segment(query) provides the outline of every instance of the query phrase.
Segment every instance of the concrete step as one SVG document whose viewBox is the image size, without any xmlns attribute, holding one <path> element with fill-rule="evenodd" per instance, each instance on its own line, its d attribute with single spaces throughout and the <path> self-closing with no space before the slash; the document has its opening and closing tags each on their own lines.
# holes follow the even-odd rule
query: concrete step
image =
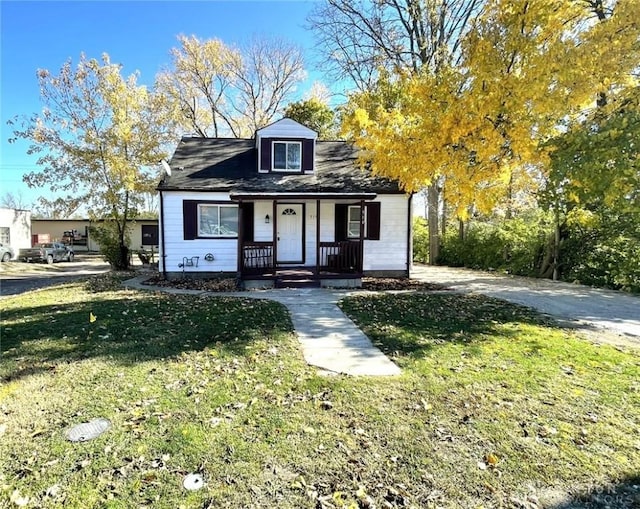
<svg viewBox="0 0 640 509">
<path fill-rule="evenodd" d="M 275 281 L 275 288 L 320 288 L 320 281 L 317 279 L 305 278 L 289 277 L 284 278 L 277 278 Z"/>
</svg>

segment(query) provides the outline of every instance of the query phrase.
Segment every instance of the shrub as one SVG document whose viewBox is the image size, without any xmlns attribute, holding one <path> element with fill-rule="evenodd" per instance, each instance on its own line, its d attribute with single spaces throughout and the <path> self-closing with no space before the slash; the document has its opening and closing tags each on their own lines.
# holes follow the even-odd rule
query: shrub
<svg viewBox="0 0 640 509">
<path fill-rule="evenodd" d="M 413 217 L 413 260 L 422 263 L 428 263 L 429 259 L 429 238 L 427 222 L 425 218 L 419 216 Z"/>
<path fill-rule="evenodd" d="M 567 226 L 568 234 L 561 246 L 562 274 L 563 279 L 589 285 L 619 289 L 640 293 L 640 232 L 629 217 L 603 213 L 596 216 L 595 220 L 587 221 L 568 221 Z"/>
<path fill-rule="evenodd" d="M 110 222 L 106 222 L 98 226 L 90 227 L 90 234 L 96 240 L 100 247 L 100 252 L 113 269 L 124 270 L 128 269 L 130 265 L 130 257 L 128 245 L 129 240 L 125 235 L 124 244 L 121 243 L 119 234 L 116 225 Z"/>
<path fill-rule="evenodd" d="M 552 228 L 549 216 L 539 211 L 532 211 L 517 218 L 503 220 L 499 222 L 483 221 L 474 221 L 467 224 L 463 239 L 459 236 L 459 232 L 451 229 L 444 236 L 439 263 L 454 266 L 462 266 L 486 270 L 502 270 L 513 274 L 531 276 L 538 275 Z"/>
</svg>

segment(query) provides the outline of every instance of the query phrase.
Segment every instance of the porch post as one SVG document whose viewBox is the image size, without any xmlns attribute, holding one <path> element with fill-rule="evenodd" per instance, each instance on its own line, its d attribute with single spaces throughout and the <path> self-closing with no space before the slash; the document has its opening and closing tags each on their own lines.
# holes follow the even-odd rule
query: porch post
<svg viewBox="0 0 640 509">
<path fill-rule="evenodd" d="M 238 229 L 237 252 L 237 269 L 238 277 L 242 278 L 243 266 L 243 239 L 244 235 L 243 220 L 243 203 L 241 199 L 238 204 Z"/>
<path fill-rule="evenodd" d="M 320 227 L 320 199 L 317 199 L 316 202 L 316 275 L 319 275 L 320 269 Z"/>
<path fill-rule="evenodd" d="M 364 259 L 363 261 L 364 254 L 364 227 L 365 223 L 364 219 L 365 213 L 365 204 L 364 200 L 360 200 L 360 219 L 359 252 L 359 266 L 358 268 L 361 275 L 363 272 Z"/>
<path fill-rule="evenodd" d="M 273 255 L 273 271 L 275 277 L 277 270 L 277 199 L 274 199 L 272 203 L 273 228 L 272 233 L 272 239 L 273 247 L 272 251 Z"/>
</svg>

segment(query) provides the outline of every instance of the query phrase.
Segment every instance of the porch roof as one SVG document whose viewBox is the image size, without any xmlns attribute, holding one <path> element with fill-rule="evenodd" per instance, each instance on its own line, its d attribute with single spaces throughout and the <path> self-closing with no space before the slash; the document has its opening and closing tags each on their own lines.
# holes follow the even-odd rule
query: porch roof
<svg viewBox="0 0 640 509">
<path fill-rule="evenodd" d="M 395 181 L 372 175 L 370 171 L 359 169 L 357 165 L 358 149 L 345 141 L 316 141 L 314 173 L 259 173 L 257 167 L 257 151 L 253 139 L 190 138 L 183 137 L 170 162 L 173 175 L 164 178 L 158 186 L 158 190 L 213 191 L 225 191 L 231 194 L 260 195 L 265 193 L 317 195 L 326 194 L 344 195 L 349 193 L 362 195 L 377 194 L 404 194 Z"/>
</svg>

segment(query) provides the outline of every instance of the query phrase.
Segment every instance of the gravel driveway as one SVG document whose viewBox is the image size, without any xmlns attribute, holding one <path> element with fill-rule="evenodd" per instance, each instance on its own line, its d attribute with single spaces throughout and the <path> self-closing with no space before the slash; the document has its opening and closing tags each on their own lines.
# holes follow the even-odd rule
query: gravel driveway
<svg viewBox="0 0 640 509">
<path fill-rule="evenodd" d="M 575 284 L 540 279 L 528 278 L 456 268 L 435 266 L 415 265 L 411 277 L 433 283 L 440 283 L 460 292 L 475 292 L 531 307 L 549 315 L 569 321 L 582 328 L 622 335 L 640 345 L 640 297 L 616 291 L 597 289 Z"/>
</svg>

